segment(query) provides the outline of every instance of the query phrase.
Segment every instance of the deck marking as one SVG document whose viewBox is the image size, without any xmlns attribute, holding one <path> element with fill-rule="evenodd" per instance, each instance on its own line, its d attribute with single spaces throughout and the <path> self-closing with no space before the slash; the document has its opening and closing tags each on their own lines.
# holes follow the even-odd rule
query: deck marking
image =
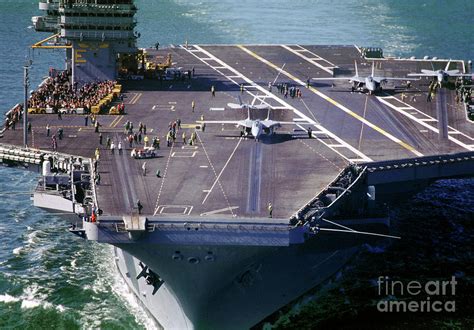
<svg viewBox="0 0 474 330">
<path fill-rule="evenodd" d="M 122 116 L 118 116 L 118 120 L 116 120 L 112 127 L 113 128 L 115 128 L 121 121 L 124 117 L 124 115 L 120 115 Z"/>
<path fill-rule="evenodd" d="M 122 192 L 122 196 L 123 200 L 122 201 L 126 207 L 127 212 L 129 209 L 130 204 L 134 202 L 130 200 L 130 198 L 128 189 L 128 183 L 125 179 L 125 175 L 119 175 L 119 181 L 120 179 L 122 189 L 118 190 Z M 115 165 L 117 166 L 117 170 L 120 174 L 120 172 L 124 173 L 123 170 L 123 166 L 121 163 L 120 159 L 117 157 L 112 157 L 112 161 L 115 161 Z"/>
<path fill-rule="evenodd" d="M 131 99 L 129 100 L 128 104 L 133 104 L 133 100 L 138 96 L 138 93 L 133 93 L 133 95 Z"/>
<path fill-rule="evenodd" d="M 191 211 L 192 211 L 193 207 L 192 205 L 159 205 L 157 209 L 159 210 L 158 214 L 177 214 L 190 215 Z M 183 209 L 183 212 L 165 212 L 166 209 Z"/>
<path fill-rule="evenodd" d="M 208 168 L 208 165 L 201 165 L 200 168 Z"/>
<path fill-rule="evenodd" d="M 287 63 L 283 63 L 282 67 L 279 69 L 281 70 L 279 70 L 277 75 L 272 83 L 272 85 L 276 85 L 275 84 L 279 77 L 281 73 L 281 72 L 284 68 L 286 64 Z"/>
<path fill-rule="evenodd" d="M 312 64 L 329 73 L 332 75 L 333 74 L 333 70 L 329 69 L 330 68 L 324 66 L 317 62 L 315 62 L 315 58 L 317 60 L 322 60 L 326 62 L 332 66 L 330 67 L 332 67 L 336 66 L 334 64 L 322 58 L 316 54 L 302 47 L 298 45 L 298 47 L 301 47 L 301 48 L 315 56 L 314 58 L 310 58 L 300 53 L 302 52 L 291 48 L 286 45 L 281 45 L 283 48 L 304 59 Z"/>
<path fill-rule="evenodd" d="M 346 158 L 348 157 L 343 155 L 335 148 L 339 148 L 339 145 L 331 147 L 331 144 L 329 144 L 319 138 L 313 130 L 312 134 L 313 138 L 317 140 L 319 142 L 328 147 L 344 159 L 348 160 L 350 163 L 350 158 Z M 307 145 L 307 146 L 321 157 L 329 162 L 342 172 L 343 168 L 340 167 L 326 157 L 322 154 L 304 142 L 303 139 L 299 139 L 303 144 Z M 301 128 L 302 130 L 307 132 L 307 129 L 306 129 L 302 126 L 298 124 L 297 126 Z M 363 158 L 363 162 L 367 162 L 367 158 Z M 324 132 L 322 134 L 326 135 Z"/>
<path fill-rule="evenodd" d="M 239 208 L 239 206 L 231 206 L 233 207 L 229 207 L 216 210 L 202 213 L 201 212 L 200 216 L 206 216 L 221 213 L 228 211 L 231 211 Z"/>
<path fill-rule="evenodd" d="M 369 127 L 373 129 L 417 156 L 423 156 L 423 154 L 417 151 L 415 148 L 377 126 L 333 99 L 311 86 L 308 89 L 317 95 L 335 106 L 356 119 L 360 121 Z M 274 64 L 255 53 L 245 47 L 241 45 L 237 45 L 238 49 L 239 48 L 251 56 L 273 68 L 276 70 L 280 69 Z M 281 70 L 283 74 L 297 83 L 302 86 L 306 86 L 306 83 L 305 83 L 293 75 L 286 71 Z"/>
<path fill-rule="evenodd" d="M 186 150 L 197 150 L 198 148 L 198 146 L 183 145 L 181 148 L 181 149 Z"/>
<path fill-rule="evenodd" d="M 176 158 L 194 158 L 197 152 L 198 151 L 189 152 L 185 151 L 181 152 L 176 152 L 176 151 L 171 154 L 171 157 Z"/>
<path fill-rule="evenodd" d="M 257 84 L 223 61 L 211 54 L 206 50 L 197 45 L 194 45 L 195 48 L 208 56 L 213 56 L 215 60 L 219 65 L 224 67 L 235 74 L 235 77 L 245 81 L 246 85 L 245 89 L 248 94 L 255 96 L 249 89 L 251 87 L 267 95 L 282 106 L 272 106 L 266 102 L 262 102 L 270 106 L 274 109 L 287 109 L 292 111 L 297 115 L 304 119 L 310 124 L 315 126 L 317 132 L 321 132 L 333 139 L 346 146 L 347 149 L 354 153 L 366 162 L 370 162 L 373 160 L 339 137 L 305 115 L 300 111 L 282 99 L 271 93 L 265 88 Z M 240 86 L 240 82 L 236 81 L 230 76 L 223 73 L 214 67 L 207 63 L 203 62 L 207 65 L 238 86 Z M 328 147 L 343 158 L 349 162 L 349 158 L 341 153 L 340 151 Z M 327 144 L 324 140 L 318 139 L 318 141 L 327 146 Z M 195 54 L 190 52 L 190 54 L 199 59 L 201 58 Z"/>
<path fill-rule="evenodd" d="M 212 107 L 208 109 L 211 111 L 223 111 L 226 109 L 222 107 Z"/>
<path fill-rule="evenodd" d="M 431 125 L 427 122 L 437 123 L 438 121 L 436 118 L 432 117 L 402 101 L 390 95 L 382 97 L 378 96 L 377 97 L 378 100 L 390 108 L 405 116 L 426 128 L 438 134 L 439 134 L 438 128 Z M 474 142 L 474 138 L 471 137 L 464 133 L 459 131 L 452 127 L 448 125 L 448 139 L 458 145 L 470 151 L 474 151 L 474 148 L 471 146 L 462 142 L 459 140 L 451 136 L 452 134 L 460 135 Z M 386 101 L 393 98 L 399 102 L 403 103 L 405 107 L 398 107 Z M 426 118 L 421 119 L 416 117 L 415 115 L 421 114 Z M 410 112 L 401 108 L 408 108 L 412 111 Z M 419 131 L 422 132 L 422 130 Z"/>
<path fill-rule="evenodd" d="M 169 103 L 167 104 L 157 104 L 152 107 L 152 110 L 158 110 L 171 111 L 175 111 L 175 105 Z"/>
<path fill-rule="evenodd" d="M 119 159 L 119 162 L 122 162 L 123 167 L 124 171 L 123 174 L 128 182 L 129 189 L 130 195 L 132 199 L 131 202 L 133 206 L 136 200 L 138 200 L 137 194 L 136 192 L 134 183 L 131 175 L 127 175 L 127 173 L 132 173 L 130 166 L 130 158 L 126 157 L 114 157 Z M 118 138 L 117 134 L 115 134 L 115 138 Z"/>
<path fill-rule="evenodd" d="M 345 168 L 339 166 L 329 159 L 315 149 L 313 147 L 306 143 L 304 139 L 298 139 L 298 140 L 310 149 L 317 154 L 322 158 L 328 162 L 336 168 L 337 170 L 341 171 Z"/>
<path fill-rule="evenodd" d="M 197 134 L 198 137 L 203 147 L 203 149 L 210 165 L 213 171 L 216 178 L 209 191 L 204 198 L 202 202 L 202 204 L 204 204 L 208 198 L 217 183 L 218 183 L 226 200 L 228 204 L 230 208 L 230 204 L 221 184 L 219 180 L 225 169 L 234 155 L 236 151 L 243 139 L 241 137 L 238 141 L 236 145 L 231 154 L 218 175 L 203 144 L 199 134 Z"/>
<path fill-rule="evenodd" d="M 361 147 L 361 146 L 363 135 L 364 124 L 362 122 L 362 124 L 359 137 L 358 144 L 358 148 L 360 151 Z M 367 107 L 368 101 L 368 95 L 366 95 L 364 109 L 363 114 L 363 118 L 366 118 Z"/>
<path fill-rule="evenodd" d="M 113 127 L 112 126 L 118 118 L 120 116 L 116 117 L 115 117 L 113 121 L 109 124 L 109 127 Z"/>
<path fill-rule="evenodd" d="M 160 188 L 158 193 L 157 200 L 155 206 L 155 210 L 153 215 L 156 215 L 158 211 L 159 205 L 158 207 L 160 198 L 163 188 L 167 173 L 169 166 L 170 161 L 171 159 L 171 155 L 173 151 L 174 145 L 172 142 L 171 147 L 166 164 L 163 176 L 162 176 Z"/>
<path fill-rule="evenodd" d="M 130 101 L 129 104 L 136 104 L 136 103 L 138 100 L 142 95 L 142 93 L 133 93 L 135 94 Z"/>
<path fill-rule="evenodd" d="M 135 99 L 134 98 L 133 104 L 136 104 L 138 100 L 139 100 L 142 95 L 142 93 L 139 93 Z"/>
<path fill-rule="evenodd" d="M 250 151 L 249 163 L 248 178 L 248 185 L 247 212 L 252 213 L 260 213 L 261 189 L 261 178 L 263 158 L 262 143 L 254 143 Z"/>
</svg>

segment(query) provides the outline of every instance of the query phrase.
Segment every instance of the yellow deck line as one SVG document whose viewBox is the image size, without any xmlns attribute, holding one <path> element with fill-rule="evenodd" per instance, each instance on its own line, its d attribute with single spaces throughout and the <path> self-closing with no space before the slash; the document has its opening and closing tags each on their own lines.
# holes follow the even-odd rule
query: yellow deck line
<svg viewBox="0 0 474 330">
<path fill-rule="evenodd" d="M 417 156 L 423 156 L 423 154 L 418 151 L 413 147 L 379 127 L 349 109 L 328 96 L 322 93 L 315 88 L 310 86 L 308 89 L 317 95 L 345 112 L 386 137 L 392 141 L 398 144 L 407 150 L 408 150 Z M 258 60 L 266 64 L 294 81 L 303 86 L 307 85 L 302 81 L 288 72 L 280 68 L 274 64 L 241 45 L 237 45 L 237 47 Z"/>
<path fill-rule="evenodd" d="M 115 117 L 113 121 L 109 124 L 109 127 L 113 127 L 113 126 L 115 122 L 115 120 L 116 122 L 119 117 L 120 116 L 118 116 L 116 117 Z"/>
<path fill-rule="evenodd" d="M 131 104 L 136 104 L 138 100 L 142 95 L 142 93 L 138 93 L 130 103 Z"/>
<path fill-rule="evenodd" d="M 133 104 L 133 102 L 138 95 L 140 93 L 132 93 L 134 94 L 132 98 L 129 100 L 128 104 Z"/>
<path fill-rule="evenodd" d="M 113 126 L 111 127 L 114 128 L 120 123 L 124 116 L 122 115 L 120 115 L 116 120 Z"/>
</svg>

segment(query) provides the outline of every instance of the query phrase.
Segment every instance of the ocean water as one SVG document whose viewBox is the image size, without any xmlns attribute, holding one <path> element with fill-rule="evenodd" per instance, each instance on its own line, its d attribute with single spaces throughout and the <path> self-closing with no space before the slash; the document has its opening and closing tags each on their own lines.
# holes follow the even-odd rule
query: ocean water
<svg viewBox="0 0 474 330">
<path fill-rule="evenodd" d="M 139 8 L 137 30 L 141 33 L 140 46 L 179 44 L 184 42 L 213 44 L 249 43 L 350 44 L 382 47 L 386 54 L 405 57 L 431 55 L 445 58 L 474 59 L 474 0 L 393 1 L 389 0 L 298 0 L 292 1 L 270 0 L 253 1 L 213 0 L 203 1 L 181 0 L 169 1 L 136 0 Z M 35 173 L 0 167 L 0 328 L 54 329 L 103 328 L 125 329 L 153 328 L 152 324 L 125 289 L 113 266 L 110 247 L 83 241 L 66 232 L 69 222 L 32 207 L 29 195 L 37 180 Z M 458 299 L 467 306 L 473 293 L 474 231 L 472 220 L 474 216 L 474 180 L 447 180 L 436 184 L 407 203 L 399 205 L 392 210 L 398 229 L 406 238 L 402 243 L 389 246 L 369 246 L 320 293 L 307 296 L 308 306 L 299 309 L 300 315 L 293 310 L 279 320 L 276 316 L 269 320 L 282 328 L 307 328 L 334 325 L 356 328 L 367 326 L 366 316 L 371 314 L 373 297 L 370 293 L 370 280 L 387 273 L 402 277 L 446 278 L 453 274 L 460 276 L 464 290 Z M 62 67 L 65 55 L 60 51 L 28 51 L 26 47 L 47 36 L 31 30 L 30 16 L 39 15 L 36 0 L 0 0 L 0 110 L 2 114 L 22 99 L 22 66 L 27 53 L 35 61 L 30 76 L 33 87 L 40 82 L 50 66 Z M 452 318 L 402 317 L 390 323 L 394 326 L 473 327 L 472 309 L 461 308 Z"/>
</svg>

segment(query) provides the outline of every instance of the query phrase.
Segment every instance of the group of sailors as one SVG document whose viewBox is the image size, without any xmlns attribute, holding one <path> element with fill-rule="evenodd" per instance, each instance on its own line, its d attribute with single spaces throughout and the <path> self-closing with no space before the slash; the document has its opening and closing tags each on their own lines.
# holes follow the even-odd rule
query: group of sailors
<svg viewBox="0 0 474 330">
<path fill-rule="evenodd" d="M 455 83 L 455 98 L 457 103 L 461 102 L 466 104 L 469 105 L 474 104 L 473 100 L 472 99 L 472 87 L 470 87 L 472 84 L 468 86 L 465 85 L 462 78 L 458 78 Z"/>
<path fill-rule="evenodd" d="M 278 85 L 277 83 L 277 88 L 278 92 L 284 96 L 284 98 L 288 98 L 289 95 L 292 98 L 300 98 L 302 97 L 302 93 L 301 89 L 294 86 L 289 86 L 289 84 L 287 83 L 279 83 Z M 271 92 L 271 83 L 269 83 L 269 89 Z"/>
<path fill-rule="evenodd" d="M 77 83 L 72 84 L 70 81 L 71 74 L 67 71 L 63 71 L 52 77 L 48 77 L 40 86 L 37 90 L 33 92 L 29 100 L 29 108 L 48 108 L 58 109 L 62 108 L 73 109 L 82 108 L 88 111 L 95 105 L 99 104 L 100 100 L 113 91 L 116 81 L 109 80 L 93 82 L 85 84 L 79 88 Z"/>
<path fill-rule="evenodd" d="M 4 128 L 7 129 L 11 129 L 15 130 L 16 124 L 18 122 L 22 119 L 23 104 L 18 104 L 6 113 L 5 117 Z"/>
</svg>

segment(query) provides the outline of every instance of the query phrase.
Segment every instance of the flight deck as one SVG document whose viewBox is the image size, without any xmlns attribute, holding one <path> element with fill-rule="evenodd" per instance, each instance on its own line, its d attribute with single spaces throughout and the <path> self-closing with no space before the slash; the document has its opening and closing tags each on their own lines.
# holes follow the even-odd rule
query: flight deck
<svg viewBox="0 0 474 330">
<path fill-rule="evenodd" d="M 102 178 L 96 188 L 99 206 L 106 215 L 119 216 L 130 213 L 140 199 L 143 215 L 210 216 L 216 214 L 249 218 L 268 217 L 268 203 L 272 203 L 274 218 L 289 218 L 330 184 L 347 165 L 474 151 L 474 125 L 468 121 L 465 108 L 455 100 L 454 91 L 442 88 L 431 102 L 426 101 L 429 80 L 423 79 L 412 82 L 409 88 L 405 82 L 390 83 L 375 95 L 351 91 L 349 82 L 311 81 L 316 77 L 332 77 L 336 67 L 353 73 L 355 60 L 359 66 L 359 73 L 371 73 L 372 61 L 364 58 L 356 46 L 250 45 L 246 46 L 202 45 L 188 45 L 148 51 L 150 55 L 166 57 L 170 52 L 175 66 L 194 73 L 190 79 L 122 81 L 125 109 L 124 115 L 97 115 L 104 143 L 99 144 L 99 135 L 89 121 L 86 127 L 84 115 L 63 115 L 61 120 L 54 114 L 28 115 L 33 129 L 29 135 L 30 147 L 52 152 L 51 137 L 45 136 L 48 124 L 53 134 L 61 127 L 65 133 L 63 139 L 58 141 L 58 152 L 93 158 L 97 146 L 100 151 L 98 170 Z M 143 148 L 143 142 L 130 148 L 124 126 L 127 121 L 133 122 L 136 130 L 140 121 L 147 126 L 147 136 L 161 139 L 156 158 L 134 159 L 130 155 L 133 148 Z M 252 137 L 241 136 L 241 129 L 229 124 L 206 124 L 203 130 L 202 121 L 245 120 L 249 114 L 252 120 L 268 119 L 293 123 L 284 124 L 271 135 L 263 135 L 257 140 Z M 387 76 L 399 77 L 431 67 L 430 60 L 376 59 L 375 69 Z M 22 142 L 22 129 L 17 125 L 16 130 L 7 130 L 0 142 L 20 146 Z M 239 97 L 243 102 L 256 105 L 265 104 L 270 110 L 229 109 L 227 103 L 238 103 Z M 182 122 L 175 141 L 168 148 L 166 140 L 169 125 L 178 119 Z M 301 90 L 301 97 L 285 96 L 278 88 L 283 83 Z M 108 137 L 117 145 L 120 140 L 124 149 L 121 155 L 106 149 L 105 142 Z M 441 107 L 447 114 L 447 136 L 442 136 L 438 116 Z M 190 146 L 189 137 L 196 131 L 196 143 Z M 462 61 L 451 63 L 463 72 Z M 183 143 L 182 132 L 186 133 L 187 143 Z M 213 85 L 215 89 L 215 96 L 210 92 Z"/>
</svg>

